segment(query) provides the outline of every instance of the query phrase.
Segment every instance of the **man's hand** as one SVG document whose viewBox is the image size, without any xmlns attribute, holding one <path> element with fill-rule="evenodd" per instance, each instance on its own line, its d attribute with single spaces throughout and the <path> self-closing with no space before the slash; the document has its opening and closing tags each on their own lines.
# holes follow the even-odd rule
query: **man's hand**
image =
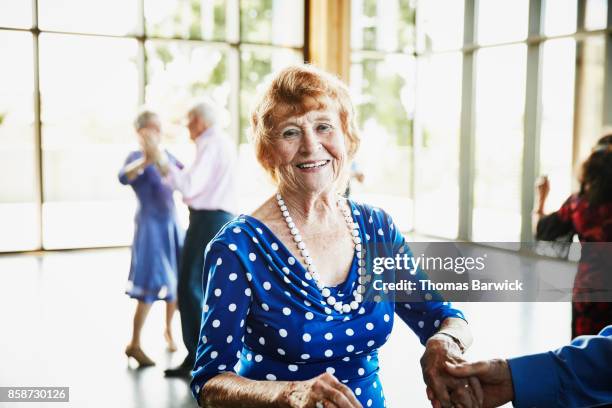
<svg viewBox="0 0 612 408">
<path fill-rule="evenodd" d="M 497 407 L 513 400 L 514 395 L 512 379 L 509 367 L 507 361 L 502 359 L 496 359 L 470 363 L 461 363 L 457 364 L 451 363 L 446 363 L 446 371 L 457 378 L 475 377 L 479 380 L 484 392 L 484 407 Z"/>
<path fill-rule="evenodd" d="M 483 402 L 482 388 L 476 378 L 457 378 L 450 375 L 447 370 L 446 363 L 459 364 L 464 362 L 459 348 L 453 340 L 443 335 L 434 335 L 427 341 L 426 350 L 421 359 L 421 363 L 424 379 L 427 386 L 427 395 L 434 408 L 442 408 L 459 407 L 464 408 L 481 407 Z"/>
</svg>

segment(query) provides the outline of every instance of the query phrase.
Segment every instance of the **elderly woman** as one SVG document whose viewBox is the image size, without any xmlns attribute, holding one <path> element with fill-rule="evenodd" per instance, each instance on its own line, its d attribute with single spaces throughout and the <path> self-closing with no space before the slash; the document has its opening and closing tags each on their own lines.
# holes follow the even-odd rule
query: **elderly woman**
<svg viewBox="0 0 612 408">
<path fill-rule="evenodd" d="M 437 405 L 449 407 L 453 401 L 465 407 L 478 406 L 481 400 L 480 390 L 465 380 L 456 380 L 446 374 L 445 361 L 462 361 L 461 352 L 472 342 L 462 313 L 444 302 L 426 301 L 398 304 L 392 301 L 372 301 L 366 289 L 373 257 L 394 257 L 409 251 L 401 234 L 384 211 L 348 200 L 339 195 L 345 189 L 350 163 L 359 145 L 353 110 L 346 86 L 335 78 L 308 65 L 286 68 L 277 75 L 254 110 L 251 121 L 256 154 L 259 161 L 277 184 L 278 192 L 250 215 L 241 215 L 224 226 L 207 248 L 205 267 L 209 275 L 203 310 L 200 338 L 191 388 L 200 405 L 205 407 L 266 406 L 301 407 L 383 407 L 386 403 L 379 375 L 378 350 L 390 336 L 395 313 L 414 330 L 426 348 L 421 361 L 430 399 Z"/>
<path fill-rule="evenodd" d="M 166 324 L 164 334 L 169 351 L 175 351 L 176 347 L 172 334 L 171 322 L 176 309 L 176 295 L 178 262 L 183 239 L 183 232 L 177 222 L 174 202 L 172 196 L 172 189 L 165 184 L 159 171 L 155 165 L 156 153 L 160 141 L 161 125 L 158 115 L 150 111 L 142 111 L 134 122 L 141 150 L 130 152 L 119 174 L 119 180 L 122 184 L 131 186 L 135 193 L 139 204 L 135 219 L 135 232 L 131 252 L 131 263 L 126 294 L 138 301 L 134 317 L 132 338 L 125 351 L 126 356 L 136 359 L 141 366 L 148 366 L 156 364 L 141 349 L 140 338 L 141 331 L 153 301 L 160 300 L 166 301 Z M 178 166 L 182 166 L 174 157 L 168 154 L 169 158 Z"/>
</svg>

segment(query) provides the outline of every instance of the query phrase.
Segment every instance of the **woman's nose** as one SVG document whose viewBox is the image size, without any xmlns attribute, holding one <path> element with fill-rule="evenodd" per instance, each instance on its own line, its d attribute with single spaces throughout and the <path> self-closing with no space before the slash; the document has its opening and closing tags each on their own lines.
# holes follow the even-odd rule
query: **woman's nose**
<svg viewBox="0 0 612 408">
<path fill-rule="evenodd" d="M 303 135 L 301 147 L 302 153 L 308 154 L 316 152 L 322 146 L 316 134 L 310 129 L 305 130 Z"/>
</svg>

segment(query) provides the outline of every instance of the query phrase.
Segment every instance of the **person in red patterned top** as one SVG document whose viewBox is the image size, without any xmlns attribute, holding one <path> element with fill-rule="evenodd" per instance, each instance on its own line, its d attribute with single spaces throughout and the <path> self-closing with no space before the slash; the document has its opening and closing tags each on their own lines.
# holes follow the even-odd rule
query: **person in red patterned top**
<svg viewBox="0 0 612 408">
<path fill-rule="evenodd" d="M 547 215 L 543 211 L 550 187 L 547 177 L 543 177 L 537 185 L 538 201 L 535 212 L 537 218 L 536 239 L 544 241 L 569 240 L 576 234 L 582 244 L 582 251 L 577 273 L 574 282 L 572 308 L 572 337 L 595 334 L 612 322 L 612 302 L 607 302 L 612 292 L 612 252 L 609 242 L 612 242 L 612 133 L 600 139 L 587 160 L 583 163 L 580 179 L 580 192 L 571 195 L 557 211 Z"/>
</svg>

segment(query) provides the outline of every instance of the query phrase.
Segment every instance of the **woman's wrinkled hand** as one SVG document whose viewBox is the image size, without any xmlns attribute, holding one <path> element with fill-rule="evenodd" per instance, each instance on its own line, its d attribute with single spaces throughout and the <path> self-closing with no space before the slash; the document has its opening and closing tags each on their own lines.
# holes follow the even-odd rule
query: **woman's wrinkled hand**
<svg viewBox="0 0 612 408">
<path fill-rule="evenodd" d="M 459 364 L 464 362 L 458 345 L 451 339 L 444 336 L 433 336 L 426 342 L 426 349 L 420 360 L 424 379 L 427 386 L 427 395 L 434 408 L 468 408 L 481 407 L 483 403 L 483 392 L 479 381 L 476 377 L 462 378 L 456 378 L 450 375 L 447 370 L 447 362 L 453 364 Z"/>
<path fill-rule="evenodd" d="M 350 388 L 343 384 L 335 377 L 331 374 L 325 373 L 306 381 L 299 381 L 289 382 L 281 394 L 279 403 L 277 405 L 282 407 L 301 408 L 363 408 Z"/>
</svg>

